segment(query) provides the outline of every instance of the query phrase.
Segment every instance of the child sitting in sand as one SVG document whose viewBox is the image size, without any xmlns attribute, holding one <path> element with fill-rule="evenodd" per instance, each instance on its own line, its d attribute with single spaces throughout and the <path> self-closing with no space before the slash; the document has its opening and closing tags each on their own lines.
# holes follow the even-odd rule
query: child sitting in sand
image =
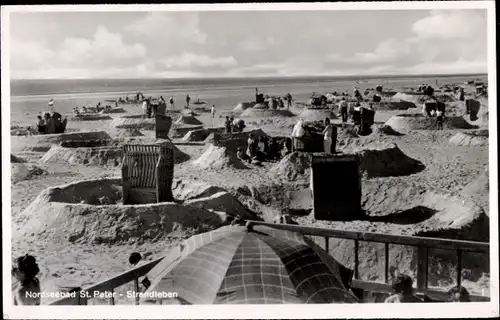
<svg viewBox="0 0 500 320">
<path fill-rule="evenodd" d="M 19 287 L 13 292 L 14 305 L 40 305 L 40 284 L 39 280 L 36 276 L 40 271 L 36 261 L 35 257 L 27 254 L 27 255 L 17 258 L 13 265 L 12 274 L 19 282 Z"/>
<path fill-rule="evenodd" d="M 413 294 L 413 290 L 412 285 L 413 281 L 411 277 L 407 275 L 403 274 L 398 274 L 396 279 L 392 286 L 394 294 L 386 299 L 384 303 L 406 303 L 423 302 L 423 300 L 418 298 Z"/>
<path fill-rule="evenodd" d="M 450 297 L 450 302 L 470 302 L 470 295 L 468 291 L 464 287 L 460 286 L 455 286 L 448 291 L 449 299 Z"/>
</svg>

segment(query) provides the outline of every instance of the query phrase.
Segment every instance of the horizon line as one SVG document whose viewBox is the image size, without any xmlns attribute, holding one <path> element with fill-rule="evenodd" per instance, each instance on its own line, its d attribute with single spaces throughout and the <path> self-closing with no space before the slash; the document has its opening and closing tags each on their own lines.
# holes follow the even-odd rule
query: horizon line
<svg viewBox="0 0 500 320">
<path fill-rule="evenodd" d="M 180 77 L 140 77 L 98 78 L 11 78 L 10 81 L 27 81 L 60 80 L 183 80 L 206 79 L 262 79 L 297 78 L 349 78 L 362 77 L 373 78 L 398 77 L 432 77 L 439 76 L 443 77 L 460 76 L 481 76 L 488 75 L 488 72 L 478 72 L 476 73 L 464 73 L 420 74 L 391 74 L 377 75 L 371 74 L 349 75 L 303 75 L 285 76 L 281 75 L 265 76 L 235 76 L 231 77 L 221 76 L 202 76 Z"/>
</svg>

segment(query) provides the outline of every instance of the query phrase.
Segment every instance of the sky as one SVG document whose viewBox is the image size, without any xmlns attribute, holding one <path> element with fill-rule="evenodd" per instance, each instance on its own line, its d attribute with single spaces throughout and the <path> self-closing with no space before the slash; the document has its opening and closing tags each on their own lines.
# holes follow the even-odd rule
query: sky
<svg viewBox="0 0 500 320">
<path fill-rule="evenodd" d="M 243 77 L 288 76 L 320 76 L 353 75 L 487 73 L 487 37 L 486 10 L 457 9 L 451 10 L 301 11 L 233 11 L 170 12 L 166 11 L 136 12 L 10 12 L 10 64 L 11 78 L 21 79 L 123 78 Z"/>
</svg>

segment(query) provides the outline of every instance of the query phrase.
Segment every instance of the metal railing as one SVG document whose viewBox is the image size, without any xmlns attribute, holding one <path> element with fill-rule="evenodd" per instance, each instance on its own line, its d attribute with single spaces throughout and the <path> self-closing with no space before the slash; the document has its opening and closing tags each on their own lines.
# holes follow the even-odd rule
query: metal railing
<svg viewBox="0 0 500 320">
<path fill-rule="evenodd" d="M 417 292 L 429 295 L 443 301 L 447 301 L 447 292 L 428 288 L 428 265 L 429 249 L 453 250 L 457 256 L 456 277 L 457 286 L 462 283 L 462 252 L 471 252 L 489 254 L 489 243 L 469 241 L 434 238 L 408 236 L 339 230 L 309 227 L 287 224 L 277 224 L 258 221 L 248 221 L 253 225 L 259 225 L 296 232 L 306 235 L 324 238 L 324 250 L 329 253 L 329 242 L 330 238 L 354 240 L 354 278 L 351 284 L 353 288 L 362 289 L 366 291 L 388 293 L 393 291 L 389 282 L 389 244 L 417 247 Z M 359 241 L 369 242 L 384 243 L 385 247 L 384 276 L 384 283 L 359 280 Z M 116 288 L 134 281 L 134 291 L 139 293 L 139 278 L 144 276 L 165 257 L 161 257 L 124 272 L 116 276 L 103 281 L 86 288 L 74 288 L 75 291 L 84 291 L 91 292 L 96 291 L 113 293 Z M 55 301 L 50 305 L 87 305 L 88 299 L 76 293 L 76 297 L 69 297 Z M 471 301 L 490 301 L 489 296 L 483 296 L 471 295 Z M 114 298 L 109 298 L 108 304 L 115 305 Z M 139 297 L 135 298 L 135 304 L 139 305 Z"/>
</svg>

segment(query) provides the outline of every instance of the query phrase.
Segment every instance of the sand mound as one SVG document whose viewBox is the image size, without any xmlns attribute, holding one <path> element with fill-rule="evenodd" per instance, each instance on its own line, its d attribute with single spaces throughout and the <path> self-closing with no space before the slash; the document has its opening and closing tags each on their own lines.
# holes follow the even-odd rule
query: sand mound
<svg viewBox="0 0 500 320">
<path fill-rule="evenodd" d="M 21 181 L 26 180 L 28 180 L 36 176 L 42 175 L 46 175 L 47 171 L 37 166 L 31 165 L 27 165 L 23 163 L 12 163 L 11 166 L 11 182 L 14 184 Z"/>
<path fill-rule="evenodd" d="M 184 204 L 169 202 L 141 205 L 121 205 L 121 184 L 120 179 L 110 179 L 92 180 L 82 181 L 47 189 L 41 193 L 21 215 L 18 219 L 18 224 L 20 228 L 14 231 L 14 237 L 20 239 L 35 239 L 39 241 L 51 241 L 55 243 L 65 243 L 69 242 L 84 243 L 103 243 L 112 244 L 127 243 L 139 241 L 158 241 L 176 234 L 180 237 L 216 228 L 224 224 L 228 217 L 238 215 L 241 209 L 235 199 L 225 192 L 220 192 L 194 198 L 184 198 Z M 250 218 L 249 214 L 244 211 L 241 217 Z"/>
<path fill-rule="evenodd" d="M 401 100 L 389 99 L 391 100 L 384 100 L 378 103 L 373 103 L 373 106 L 375 110 L 406 110 L 412 108 L 416 108 L 416 107 L 415 103 L 409 101 Z"/>
<path fill-rule="evenodd" d="M 122 113 L 126 113 L 126 111 L 122 108 L 114 108 L 107 110 L 103 110 L 99 113 L 102 114 L 109 114 Z"/>
<path fill-rule="evenodd" d="M 73 165 L 104 166 L 102 167 L 117 167 L 122 165 L 123 155 L 122 143 L 143 144 L 148 144 L 158 142 L 149 140 L 139 141 L 98 140 L 96 141 L 71 141 L 63 142 L 59 145 L 53 145 L 44 156 L 40 159 L 40 163 L 63 163 Z M 190 156 L 180 150 L 172 142 L 160 140 L 163 143 L 167 143 L 174 151 L 174 163 L 179 164 L 189 160 Z"/>
<path fill-rule="evenodd" d="M 131 116 L 124 116 L 116 118 L 110 123 L 110 127 L 120 129 L 127 129 L 148 130 L 155 130 L 156 126 L 155 119 L 149 118 L 141 119 L 142 115 L 135 115 Z"/>
<path fill-rule="evenodd" d="M 183 137 L 190 131 L 198 130 L 202 130 L 204 126 L 200 125 L 196 125 L 178 124 L 173 124 L 171 129 L 170 131 L 171 137 L 175 138 L 179 138 Z"/>
<path fill-rule="evenodd" d="M 299 115 L 300 118 L 312 121 L 322 121 L 326 118 L 333 119 L 337 119 L 337 116 L 331 111 L 327 109 L 309 109 L 305 108 Z"/>
<path fill-rule="evenodd" d="M 203 123 L 193 116 L 191 116 L 181 115 L 175 122 L 175 124 L 182 125 L 182 124 L 187 125 L 202 125 Z"/>
<path fill-rule="evenodd" d="M 238 104 L 233 110 L 234 113 L 240 113 L 246 110 L 247 109 L 251 108 L 255 106 L 255 102 L 242 102 Z"/>
<path fill-rule="evenodd" d="M 489 216 L 489 184 L 490 186 L 489 179 L 489 172 L 487 168 L 482 172 L 471 182 L 464 187 L 461 192 L 465 196 L 470 198 L 479 204 L 483 206 L 487 215 Z"/>
<path fill-rule="evenodd" d="M 310 175 L 310 171 L 312 156 L 310 153 L 298 152 L 292 152 L 284 157 L 281 161 L 276 164 L 270 169 L 269 174 L 274 177 L 280 179 L 287 181 L 296 181 L 302 179 L 309 179 Z"/>
<path fill-rule="evenodd" d="M 229 167 L 237 169 L 243 169 L 248 168 L 237 157 L 235 153 L 222 146 L 209 145 L 211 146 L 197 159 L 193 163 L 194 165 L 204 169 L 218 170 Z"/>
<path fill-rule="evenodd" d="M 478 130 L 480 131 L 464 132 L 460 132 L 456 134 L 450 138 L 449 143 L 461 146 L 488 146 L 489 140 L 488 138 L 489 136 L 488 130 Z"/>
<path fill-rule="evenodd" d="M 111 132 L 112 136 L 118 139 L 132 137 L 136 137 L 145 136 L 137 129 L 116 129 Z"/>
<path fill-rule="evenodd" d="M 123 154 L 122 148 L 118 147 L 82 147 L 70 148 L 55 145 L 40 159 L 40 163 L 66 163 L 72 165 L 86 165 L 93 166 L 116 167 L 121 165 Z"/>
<path fill-rule="evenodd" d="M 256 108 L 257 106 L 256 104 L 253 108 L 249 108 L 244 111 L 241 115 L 241 117 L 291 117 L 295 116 L 290 110 L 268 109 L 262 109 Z"/>
<path fill-rule="evenodd" d="M 354 126 L 350 125 L 342 125 L 344 126 L 337 127 L 337 147 L 338 149 L 342 149 L 352 145 L 357 145 L 359 142 L 359 136 L 355 131 Z"/>
<path fill-rule="evenodd" d="M 429 96 L 423 94 L 411 93 L 403 93 L 399 92 L 392 96 L 393 101 L 394 100 L 399 100 L 406 101 L 412 103 L 416 105 L 420 105 L 424 103 L 429 100 L 433 100 L 433 98 Z"/>
<path fill-rule="evenodd" d="M 69 119 L 72 121 L 92 121 L 105 120 L 109 120 L 113 119 L 109 116 L 98 113 L 96 114 L 86 114 L 73 116 L 73 117 Z"/>
<path fill-rule="evenodd" d="M 422 171 L 426 167 L 419 161 L 409 157 L 400 150 L 396 144 L 373 143 L 365 146 L 355 148 L 349 151 L 357 156 L 359 163 L 360 171 L 365 174 L 368 178 L 376 177 L 399 176 L 408 175 Z"/>
<path fill-rule="evenodd" d="M 66 141 L 72 141 L 79 140 L 77 141 L 92 140 L 111 140 L 111 137 L 104 131 L 97 131 L 93 132 L 76 132 L 60 134 L 53 134 L 37 135 L 26 137 L 20 137 L 16 139 L 12 139 L 12 145 L 23 150 L 32 150 L 44 152 L 48 151 L 52 145 L 57 144 Z"/>
<path fill-rule="evenodd" d="M 392 117 L 384 124 L 390 126 L 396 130 L 438 130 L 436 117 L 427 117 L 421 114 L 401 114 Z M 462 116 L 450 116 L 444 118 L 443 128 L 450 129 L 472 129 L 478 127 L 468 123 Z"/>
<path fill-rule="evenodd" d="M 344 150 L 343 154 L 354 154 L 358 160 L 360 171 L 366 178 L 408 175 L 422 171 L 425 167 L 421 162 L 407 156 L 394 144 L 373 143 L 365 146 L 350 148 Z M 310 176 L 310 169 L 312 157 L 311 153 L 293 152 L 285 157 L 270 169 L 269 174 L 275 178 L 286 181 L 308 180 Z"/>
<path fill-rule="evenodd" d="M 10 162 L 11 160 L 11 163 L 23 163 L 27 162 L 23 159 L 12 154 L 11 155 L 10 159 L 11 158 Z"/>
<path fill-rule="evenodd" d="M 373 133 L 376 133 L 388 135 L 398 136 L 402 135 L 402 134 L 393 129 L 391 126 L 385 125 L 377 125 L 373 127 Z"/>
<path fill-rule="evenodd" d="M 209 136 L 209 135 L 217 133 L 222 134 L 225 130 L 225 128 L 221 127 L 223 128 L 207 128 L 189 131 L 182 139 L 184 141 L 205 141 Z"/>
<path fill-rule="evenodd" d="M 182 108 L 181 114 L 187 116 L 194 116 L 198 115 L 194 112 L 195 111 L 189 108 L 184 108 L 183 110 Z"/>
</svg>

